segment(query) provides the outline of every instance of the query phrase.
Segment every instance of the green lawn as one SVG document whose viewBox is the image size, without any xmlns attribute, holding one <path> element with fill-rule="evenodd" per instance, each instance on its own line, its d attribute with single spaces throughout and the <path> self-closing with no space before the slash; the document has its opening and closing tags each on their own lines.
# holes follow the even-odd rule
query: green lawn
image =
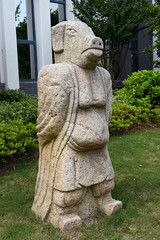
<svg viewBox="0 0 160 240">
<path fill-rule="evenodd" d="M 119 137 L 111 137 L 109 145 L 109 149 L 116 176 L 115 177 L 116 186 L 113 192 L 113 197 L 123 202 L 123 209 L 118 213 L 111 217 L 107 217 L 100 213 L 95 222 L 86 224 L 86 226 L 76 228 L 67 233 L 62 233 L 50 224 L 45 224 L 31 212 L 31 208 L 33 200 L 36 176 L 37 172 L 37 161 L 34 160 L 26 161 L 16 166 L 15 170 L 10 170 L 4 173 L 1 170 L 0 187 L 0 240 L 36 240 L 69 239 L 92 240 L 96 239 L 105 240 L 122 239 L 127 240 L 136 239 L 155 240 L 160 239 L 160 129 L 155 129 L 123 136 Z"/>
</svg>

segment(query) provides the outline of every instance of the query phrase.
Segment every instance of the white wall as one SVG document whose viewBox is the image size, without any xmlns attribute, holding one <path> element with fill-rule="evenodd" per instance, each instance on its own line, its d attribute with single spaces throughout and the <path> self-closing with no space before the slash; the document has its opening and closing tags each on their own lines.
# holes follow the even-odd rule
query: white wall
<svg viewBox="0 0 160 240">
<path fill-rule="evenodd" d="M 26 1 L 26 7 L 27 23 L 27 30 L 28 40 L 33 40 L 33 25 L 32 10 L 32 6 L 31 1 Z M 34 46 L 32 45 L 29 46 L 30 52 L 30 61 L 31 77 L 33 79 L 35 79 L 35 65 L 34 50 Z"/>
<path fill-rule="evenodd" d="M 48 0 L 34 0 L 35 20 L 36 41 L 37 51 L 37 57 L 38 71 L 44 66 L 48 64 L 52 63 L 52 59 L 51 42 L 51 37 L 50 10 L 50 1 Z"/>
<path fill-rule="evenodd" d="M 8 0 L 1 0 L 0 3 L 0 17 L 1 19 L 0 24 L 1 46 L 0 44 L 1 52 L 0 56 L 1 72 L 1 83 L 5 83 L 5 87 L 11 89 L 18 89 L 19 87 L 18 63 L 17 52 L 16 33 L 15 18 L 14 1 Z"/>
<path fill-rule="evenodd" d="M 69 20 L 75 20 L 74 14 L 72 12 L 73 8 L 71 0 L 66 0 L 66 19 Z"/>
</svg>

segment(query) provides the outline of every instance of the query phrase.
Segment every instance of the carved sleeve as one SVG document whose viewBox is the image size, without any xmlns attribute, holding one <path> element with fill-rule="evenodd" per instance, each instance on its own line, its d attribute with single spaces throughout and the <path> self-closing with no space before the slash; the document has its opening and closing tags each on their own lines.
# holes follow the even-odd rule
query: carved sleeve
<svg viewBox="0 0 160 240">
<path fill-rule="evenodd" d="M 109 124 L 110 121 L 112 116 L 112 81 L 110 76 L 109 74 L 108 80 L 109 84 L 108 82 L 107 96 L 107 100 L 106 109 L 108 124 Z"/>
<path fill-rule="evenodd" d="M 68 104 L 69 99 L 67 94 L 64 90 L 59 84 L 55 83 L 50 86 L 50 84 L 47 85 L 49 86 L 44 87 L 44 84 L 42 87 L 45 89 L 39 89 L 39 104 L 38 109 L 39 115 L 37 121 L 37 126 L 39 141 L 43 144 L 45 144 L 53 139 L 55 139 L 58 134 L 61 130 L 65 122 L 66 116 L 67 116 Z M 38 87 L 41 88 L 41 86 Z"/>
<path fill-rule="evenodd" d="M 105 83 L 106 99 L 107 97 L 106 101 L 107 99 L 106 104 L 106 116 L 108 124 L 109 124 L 112 116 L 112 82 L 111 77 L 108 71 L 107 71 L 103 69 L 105 72 L 105 81 L 106 85 Z"/>
</svg>

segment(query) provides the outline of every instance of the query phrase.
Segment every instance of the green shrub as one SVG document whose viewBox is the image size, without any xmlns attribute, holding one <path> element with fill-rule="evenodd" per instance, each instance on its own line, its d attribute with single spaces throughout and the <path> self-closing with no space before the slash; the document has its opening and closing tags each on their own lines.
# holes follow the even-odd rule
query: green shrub
<svg viewBox="0 0 160 240">
<path fill-rule="evenodd" d="M 159 72 L 155 70 L 142 70 L 144 71 L 140 71 L 132 73 L 127 79 L 123 81 L 124 87 L 123 89 L 117 91 L 117 99 L 123 101 L 127 102 L 138 107 L 153 108 L 157 107 L 155 106 L 160 106 L 160 72 Z"/>
<path fill-rule="evenodd" d="M 114 91 L 113 104 L 113 113 L 110 125 L 110 130 L 111 134 L 118 134 L 126 132 L 131 128 L 133 128 L 136 126 L 146 124 L 154 124 L 159 127 L 160 123 L 160 72 L 153 70 L 145 70 L 141 71 L 135 72 L 130 75 L 127 80 L 124 81 L 124 88 L 119 90 Z"/>
<path fill-rule="evenodd" d="M 112 110 L 113 110 L 112 114 L 112 118 L 109 126 L 110 130 L 110 132 L 112 135 L 117 134 L 121 134 L 125 132 L 127 132 L 127 130 L 142 123 L 142 122 L 148 124 L 149 124 L 150 119 L 149 112 L 150 114 L 150 110 L 146 108 L 133 106 L 127 103 L 119 102 L 113 102 Z"/>
<path fill-rule="evenodd" d="M 24 155 L 30 152 L 30 151 L 38 148 L 36 133 L 36 125 L 31 123 L 24 125 L 22 120 L 12 120 L 14 121 L 10 121 L 7 123 L 3 121 L 0 125 L 0 162 L 6 162 L 12 158 L 13 157 Z"/>
<path fill-rule="evenodd" d="M 4 121 L 8 122 L 10 120 L 22 119 L 24 123 L 25 124 L 30 122 L 35 123 L 36 123 L 37 113 L 38 102 L 36 97 L 33 98 L 29 97 L 27 99 L 20 102 L 10 102 L 12 103 L 6 102 L 4 101 L 0 102 L 0 122 L 4 120 Z"/>
<path fill-rule="evenodd" d="M 158 125 L 159 127 L 160 123 L 160 108 L 154 108 L 156 109 L 152 109 L 150 113 L 150 117 L 151 121 L 152 122 Z"/>
<path fill-rule="evenodd" d="M 28 97 L 24 91 L 9 89 L 4 89 L 0 91 L 0 101 L 6 101 L 10 103 L 16 101 L 14 102 L 19 102 L 24 100 L 28 98 Z"/>
</svg>

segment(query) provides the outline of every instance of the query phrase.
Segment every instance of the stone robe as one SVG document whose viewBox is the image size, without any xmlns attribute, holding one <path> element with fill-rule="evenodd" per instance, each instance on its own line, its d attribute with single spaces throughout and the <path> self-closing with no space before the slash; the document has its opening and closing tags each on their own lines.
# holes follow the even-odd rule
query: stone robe
<svg viewBox="0 0 160 240">
<path fill-rule="evenodd" d="M 105 180 L 110 180 L 114 178 L 114 174 L 107 147 L 107 143 L 109 138 L 108 125 L 111 117 L 112 101 L 112 95 L 111 80 L 107 71 L 102 68 L 98 67 L 92 70 L 82 69 L 75 65 L 60 63 L 61 64 L 49 65 L 40 70 L 38 84 L 39 106 L 39 116 L 37 122 L 38 137 L 41 144 L 39 166 L 39 171 L 37 179 L 36 193 L 32 209 L 40 215 L 43 219 L 47 218 L 53 199 L 53 193 L 54 189 L 65 192 L 71 191 L 103 182 Z"/>
</svg>

